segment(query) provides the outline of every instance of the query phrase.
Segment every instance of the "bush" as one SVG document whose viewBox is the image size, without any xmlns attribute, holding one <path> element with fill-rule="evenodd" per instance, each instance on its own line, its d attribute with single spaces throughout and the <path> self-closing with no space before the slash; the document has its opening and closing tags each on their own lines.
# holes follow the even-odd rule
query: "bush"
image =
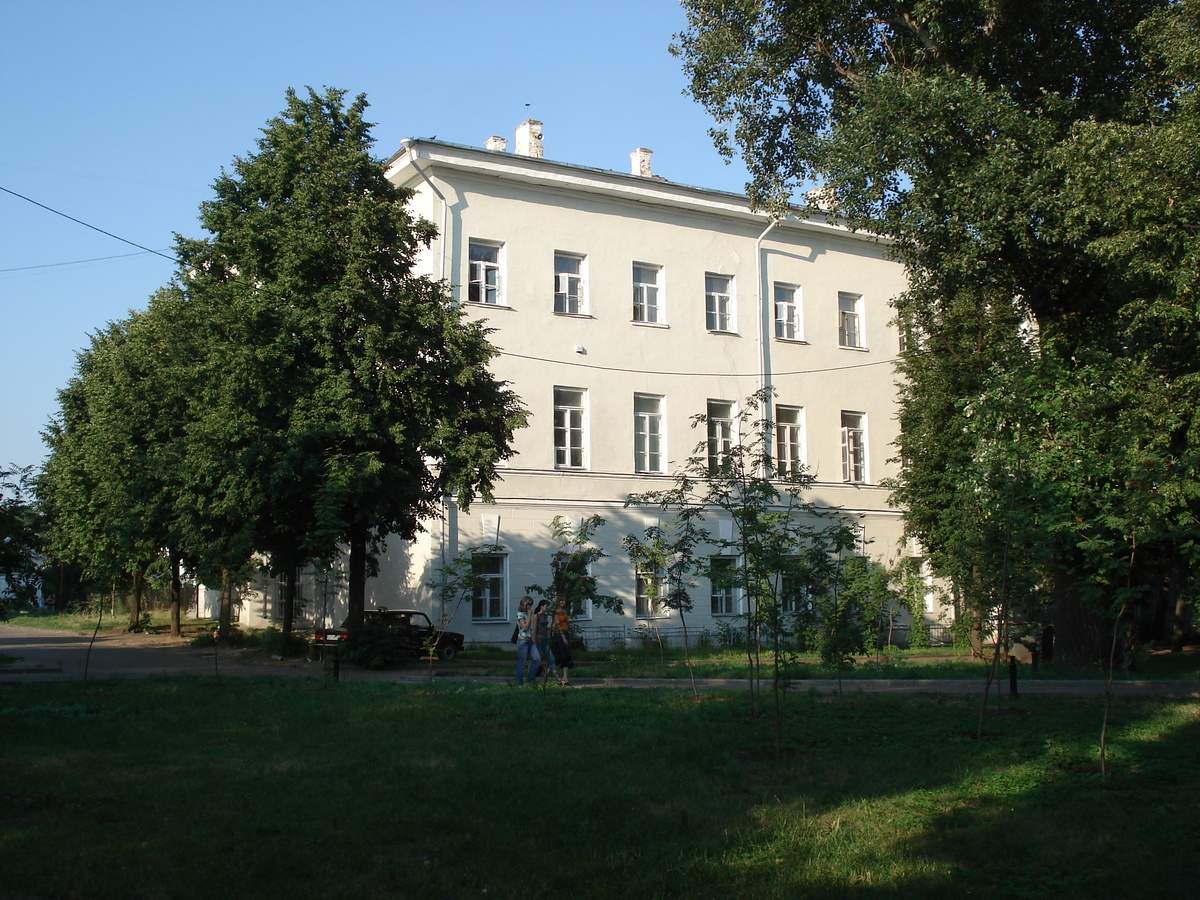
<svg viewBox="0 0 1200 900">
<path fill-rule="evenodd" d="M 341 654 L 343 661 L 366 668 L 375 669 L 410 661 L 419 655 L 419 650 L 407 628 L 391 626 L 383 617 L 366 616 L 359 636 L 348 642 Z"/>
</svg>

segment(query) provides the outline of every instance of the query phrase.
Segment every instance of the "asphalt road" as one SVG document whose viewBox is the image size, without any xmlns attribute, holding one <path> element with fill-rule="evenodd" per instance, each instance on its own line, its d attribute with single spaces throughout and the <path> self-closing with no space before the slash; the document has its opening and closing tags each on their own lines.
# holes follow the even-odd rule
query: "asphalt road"
<svg viewBox="0 0 1200 900">
<path fill-rule="evenodd" d="M 0 658 L 15 657 L 17 662 L 0 662 L 0 683 L 188 675 L 215 677 L 297 677 L 332 679 L 333 671 L 329 661 L 296 659 L 277 660 L 232 649 L 196 648 L 180 640 L 158 635 L 118 634 L 100 635 L 93 644 L 89 635 L 0 623 Z M 842 693 L 929 693 L 975 695 L 983 693 L 982 680 L 848 679 L 841 682 Z M 1200 699 L 1200 681 L 1117 680 L 1112 684 L 1115 696 L 1159 696 Z M 1062 695 L 1095 696 L 1104 693 L 1102 680 L 1020 680 L 1017 688 L 1020 695 Z M 579 677 L 586 670 L 576 669 L 571 682 L 579 687 L 671 687 L 690 690 L 689 679 L 635 679 Z M 415 667 L 377 672 L 342 666 L 338 675 L 342 681 L 388 681 L 410 683 L 428 680 L 428 671 Z M 436 664 L 435 675 L 437 682 L 506 683 L 507 678 L 466 674 L 454 662 Z M 837 680 L 801 680 L 793 683 L 792 691 L 838 692 Z M 746 689 L 745 679 L 697 679 L 700 689 Z M 1009 693 L 1006 676 L 991 688 Z"/>
</svg>

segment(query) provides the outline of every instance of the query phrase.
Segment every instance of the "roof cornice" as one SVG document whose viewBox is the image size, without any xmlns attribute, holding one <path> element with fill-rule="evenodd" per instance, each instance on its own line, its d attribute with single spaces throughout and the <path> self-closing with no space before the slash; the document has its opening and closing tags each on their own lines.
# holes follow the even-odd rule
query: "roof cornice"
<svg viewBox="0 0 1200 900">
<path fill-rule="evenodd" d="M 400 150 L 384 162 L 385 172 L 389 179 L 395 177 L 408 184 L 442 169 L 559 190 L 588 193 L 740 220 L 754 227 L 778 219 L 778 227 L 837 234 L 843 237 L 875 243 L 889 243 L 877 235 L 853 231 L 832 218 L 809 215 L 805 209 L 793 206 L 784 217 L 753 211 L 746 195 L 676 183 L 660 178 L 637 175 L 439 141 L 423 139 L 405 139 Z"/>
</svg>

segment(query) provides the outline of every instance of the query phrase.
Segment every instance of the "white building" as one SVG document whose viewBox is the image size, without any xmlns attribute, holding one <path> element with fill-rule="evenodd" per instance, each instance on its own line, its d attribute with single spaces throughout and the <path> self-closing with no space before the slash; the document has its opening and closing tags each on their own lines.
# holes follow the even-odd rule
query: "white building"
<svg viewBox="0 0 1200 900">
<path fill-rule="evenodd" d="M 471 318 L 487 320 L 499 353 L 493 370 L 512 385 L 531 414 L 529 427 L 518 432 L 493 504 L 475 503 L 466 514 L 449 502 L 444 518 L 413 543 L 394 540 L 380 561 L 380 575 L 368 583 L 367 606 L 424 608 L 437 617 L 428 583 L 441 563 L 475 546 L 500 543 L 506 551 L 486 561 L 495 576 L 493 597 L 457 609 L 449 626 L 476 642 L 508 642 L 518 601 L 531 583 L 549 584 L 553 517 L 575 521 L 597 512 L 608 521 L 597 542 L 610 555 L 592 571 L 602 592 L 625 598 L 625 617 L 593 610 L 590 626 L 636 625 L 635 570 L 620 545 L 623 534 L 642 531 L 652 513 L 623 507 L 628 494 L 669 487 L 674 466 L 692 454 L 700 437 L 690 422 L 694 414 L 731 415 L 740 401 L 766 385 L 776 389 L 776 421 L 786 434 L 785 451 L 817 476 L 810 499 L 859 517 L 870 554 L 890 563 L 902 552 L 902 523 L 879 482 L 892 474 L 897 411 L 894 364 L 900 346 L 888 301 L 905 287 L 903 268 L 877 239 L 850 231 L 823 217 L 773 219 L 751 211 L 743 196 L 673 183 L 650 173 L 650 150 L 634 150 L 629 175 L 543 159 L 541 123 L 527 120 L 518 130 L 514 153 L 497 137 L 483 149 L 430 140 L 407 140 L 386 165 L 389 180 L 415 191 L 411 208 L 438 226 L 439 236 L 420 262 L 431 276 L 447 281 Z M 741 609 L 739 598 L 708 598 L 705 587 L 698 591 L 688 627 L 703 627 Z M 345 606 L 318 599 L 310 587 L 306 617 L 339 621 Z M 242 623 L 258 625 L 274 604 L 248 600 Z"/>
</svg>

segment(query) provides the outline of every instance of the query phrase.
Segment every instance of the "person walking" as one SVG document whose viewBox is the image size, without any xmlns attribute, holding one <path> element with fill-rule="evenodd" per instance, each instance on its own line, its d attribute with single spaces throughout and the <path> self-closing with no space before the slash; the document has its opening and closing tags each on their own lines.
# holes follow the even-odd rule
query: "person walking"
<svg viewBox="0 0 1200 900">
<path fill-rule="evenodd" d="M 533 641 L 533 630 L 535 621 L 532 613 L 533 599 L 526 594 L 519 602 L 517 616 L 517 660 L 515 674 L 515 680 L 518 687 L 526 682 L 526 670 L 527 664 L 532 664 L 533 672 L 528 680 L 532 680 L 536 675 L 539 658 L 537 649 Z"/>
<path fill-rule="evenodd" d="M 555 658 L 550 648 L 550 618 L 549 601 L 543 599 L 537 604 L 533 619 L 533 643 L 539 664 L 534 673 L 534 678 L 544 675 L 546 671 L 557 680 L 559 679 Z"/>
<path fill-rule="evenodd" d="M 573 664 L 570 641 L 569 624 L 569 610 L 566 598 L 560 594 L 556 600 L 552 626 L 554 639 L 551 650 L 558 665 L 561 673 L 560 684 L 569 685 L 569 671 Z"/>
</svg>

